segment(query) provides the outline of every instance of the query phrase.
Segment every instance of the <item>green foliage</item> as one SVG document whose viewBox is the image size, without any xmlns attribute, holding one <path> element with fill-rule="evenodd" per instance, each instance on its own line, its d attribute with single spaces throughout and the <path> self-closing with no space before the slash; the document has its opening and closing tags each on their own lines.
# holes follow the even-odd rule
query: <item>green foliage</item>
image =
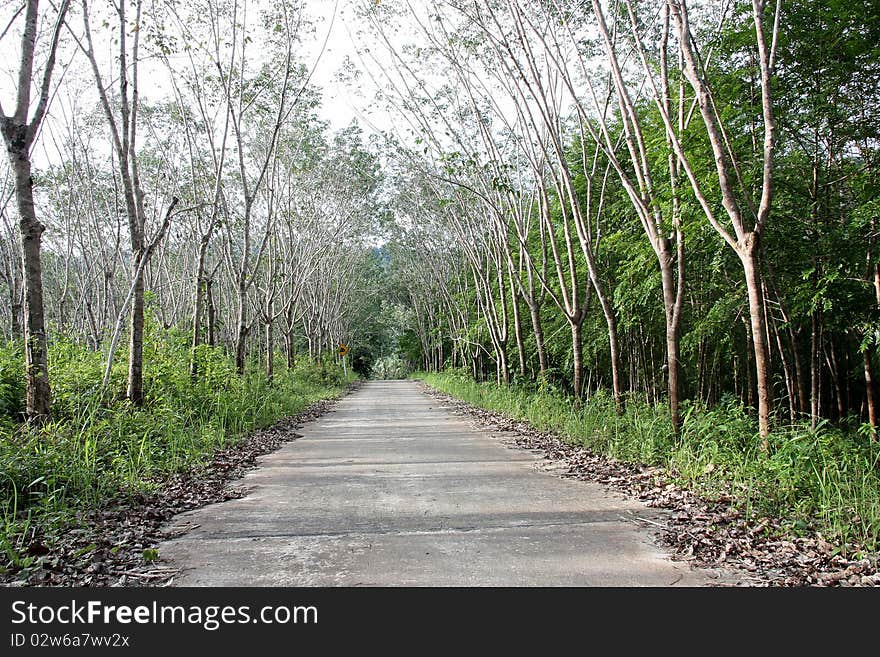
<svg viewBox="0 0 880 657">
<path fill-rule="evenodd" d="M 384 249 L 376 248 L 367 252 L 361 264 L 360 273 L 363 283 L 362 293 L 357 296 L 357 301 L 349 307 L 352 327 L 356 327 L 356 337 L 352 341 L 349 359 L 352 369 L 365 378 L 372 376 L 372 368 L 375 362 L 386 355 L 396 353 L 401 346 L 400 342 L 407 319 L 406 311 L 398 300 L 402 295 L 396 287 L 392 278 L 389 254 Z"/>
<path fill-rule="evenodd" d="M 749 515 L 771 515 L 783 519 L 794 532 L 817 531 L 844 547 L 855 545 L 873 551 L 880 545 L 880 445 L 866 440 L 855 431 L 843 431 L 824 422 L 814 431 L 802 423 L 771 434 L 769 452 L 761 450 L 756 423 L 739 402 L 729 398 L 711 408 L 686 404 L 681 435 L 676 439 L 669 429 L 668 409 L 630 400 L 623 415 L 616 414 L 612 397 L 602 390 L 581 405 L 573 404 L 571 398 L 551 388 L 500 387 L 492 383 L 475 383 L 464 370 L 418 375 L 430 385 L 476 405 L 530 423 L 535 429 L 558 432 L 563 438 L 613 458 L 667 469 L 677 480 L 710 499 L 732 494 L 735 503 Z"/>
<path fill-rule="evenodd" d="M 317 388 L 334 388 L 342 386 L 355 379 L 352 374 L 345 374 L 341 365 L 335 361 L 332 355 L 325 355 L 324 360 L 317 362 L 304 358 L 299 360 L 294 367 L 292 374 L 293 378 L 302 384 Z"/>
<path fill-rule="evenodd" d="M 406 378 L 410 370 L 406 362 L 396 355 L 386 356 L 377 360 L 372 367 L 372 378 L 377 379 L 399 379 Z"/>
<path fill-rule="evenodd" d="M 53 388 L 53 422 L 38 428 L 17 423 L 23 392 L 11 366 L 14 362 L 20 372 L 20 354 L 8 347 L 0 349 L 0 397 L 5 411 L 0 426 L 0 529 L 0 558 L 17 564 L 17 544 L 26 529 L 37 524 L 48 531 L 69 521 L 80 511 L 93 508 L 111 499 L 146 492 L 169 474 L 198 466 L 219 449 L 234 443 L 246 433 L 297 412 L 317 400 L 334 395 L 350 379 L 332 362 L 317 364 L 303 359 L 294 370 L 278 372 L 271 383 L 266 381 L 258 366 L 239 377 L 231 360 L 221 349 L 202 345 L 197 352 L 199 376 L 194 382 L 189 375 L 189 353 L 184 336 L 151 327 L 145 347 L 147 403 L 140 409 L 120 400 L 125 378 L 124 357 L 114 369 L 110 387 L 102 399 L 98 394 L 103 373 L 103 356 L 71 342 L 58 341 L 49 348 Z"/>
<path fill-rule="evenodd" d="M 8 344 L 0 349 L 0 421 L 11 421 L 20 417 L 25 412 L 25 381 L 24 372 L 21 364 L 24 358 L 18 345 Z"/>
</svg>

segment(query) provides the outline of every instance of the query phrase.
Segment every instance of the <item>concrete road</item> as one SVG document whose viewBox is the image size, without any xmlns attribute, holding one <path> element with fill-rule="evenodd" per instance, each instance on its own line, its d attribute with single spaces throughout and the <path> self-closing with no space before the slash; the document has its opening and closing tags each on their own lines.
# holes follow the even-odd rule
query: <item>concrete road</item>
<svg viewBox="0 0 880 657">
<path fill-rule="evenodd" d="M 161 559 L 182 570 L 173 583 L 191 586 L 689 586 L 713 583 L 716 573 L 692 570 L 686 564 L 670 560 L 635 517 L 656 518 L 658 513 L 599 485 L 560 478 L 544 469 L 544 462 L 533 454 L 503 445 L 504 437 L 478 430 L 470 419 L 456 416 L 422 393 L 417 383 L 407 381 L 370 382 L 338 403 L 335 410 L 300 429 L 304 437 L 261 459 L 261 464 L 240 482 L 250 490 L 246 497 L 182 514 L 173 520 L 174 529 L 192 528 L 181 536 L 159 545 Z"/>
</svg>

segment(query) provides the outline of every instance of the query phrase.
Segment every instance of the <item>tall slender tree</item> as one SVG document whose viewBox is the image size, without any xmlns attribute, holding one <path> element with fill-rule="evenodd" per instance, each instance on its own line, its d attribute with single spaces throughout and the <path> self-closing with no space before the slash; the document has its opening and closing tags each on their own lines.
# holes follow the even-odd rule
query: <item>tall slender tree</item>
<svg viewBox="0 0 880 657">
<path fill-rule="evenodd" d="M 16 204 L 18 209 L 22 244 L 22 265 L 24 272 L 24 327 L 26 382 L 26 411 L 28 419 L 37 423 L 47 421 L 51 416 L 49 375 L 47 357 L 48 346 L 44 306 L 41 253 L 41 240 L 45 227 L 37 218 L 34 200 L 34 186 L 32 174 L 31 151 L 49 106 L 52 77 L 55 67 L 62 27 L 70 5 L 69 0 L 63 0 L 57 7 L 47 58 L 41 77 L 35 69 L 35 54 L 38 40 L 39 0 L 27 0 L 24 9 L 24 27 L 22 31 L 15 108 L 10 116 L 0 104 L 0 125 L 14 177 Z M 31 109 L 32 91 L 36 76 L 40 78 L 36 107 Z"/>
</svg>

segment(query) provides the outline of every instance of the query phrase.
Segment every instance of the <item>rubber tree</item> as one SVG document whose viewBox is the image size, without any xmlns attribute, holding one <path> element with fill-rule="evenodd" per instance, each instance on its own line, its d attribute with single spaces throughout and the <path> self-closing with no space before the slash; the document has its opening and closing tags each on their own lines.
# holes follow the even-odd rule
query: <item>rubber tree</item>
<svg viewBox="0 0 880 657">
<path fill-rule="evenodd" d="M 686 174 L 699 204 L 711 226 L 740 259 L 745 277 L 757 386 L 759 430 L 766 449 L 771 426 L 770 419 L 772 403 L 769 344 L 767 340 L 761 242 L 771 211 L 774 187 L 774 158 L 776 147 L 776 127 L 772 84 L 781 0 L 777 0 L 770 26 L 766 24 L 767 3 L 763 0 L 751 0 L 755 38 L 756 66 L 759 78 L 763 132 L 760 180 L 757 202 L 743 181 L 739 159 L 731 146 L 726 125 L 707 70 L 700 56 L 695 37 L 692 32 L 688 5 L 685 0 L 668 0 L 682 59 L 684 76 L 695 94 L 704 129 L 712 150 L 722 206 L 729 221 L 729 226 L 722 223 L 705 191 L 706 185 L 696 174 L 669 113 L 661 107 L 661 114 L 667 135 Z"/>
<path fill-rule="evenodd" d="M 24 273 L 24 329 L 26 385 L 26 412 L 28 420 L 39 424 L 51 418 L 51 398 L 47 356 L 48 346 L 44 308 L 41 255 L 41 241 L 45 227 L 37 218 L 34 200 L 34 183 L 32 175 L 31 151 L 48 108 L 51 94 L 51 84 L 62 27 L 70 5 L 69 0 L 64 0 L 54 9 L 56 17 L 48 49 L 48 56 L 41 75 L 35 69 L 35 54 L 38 40 L 39 0 L 27 0 L 24 7 L 24 24 L 21 40 L 15 104 L 10 116 L 0 104 L 0 125 L 14 177 L 16 206 L 18 210 L 22 249 L 22 265 Z M 31 108 L 33 86 L 37 78 L 39 82 L 36 108 Z"/>
</svg>

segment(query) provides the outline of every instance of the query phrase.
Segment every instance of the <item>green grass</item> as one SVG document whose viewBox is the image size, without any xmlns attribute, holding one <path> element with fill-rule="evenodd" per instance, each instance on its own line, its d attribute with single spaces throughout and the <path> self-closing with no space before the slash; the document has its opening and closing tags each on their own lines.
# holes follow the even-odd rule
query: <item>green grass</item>
<svg viewBox="0 0 880 657">
<path fill-rule="evenodd" d="M 416 375 L 429 385 L 478 406 L 559 434 L 562 438 L 619 460 L 666 468 L 677 481 L 709 499 L 731 493 L 735 504 L 752 517 L 767 515 L 781 519 L 790 531 L 800 534 L 817 531 L 846 551 L 876 551 L 880 545 L 880 447 L 855 430 L 843 430 L 824 423 L 813 430 L 801 424 L 776 430 L 769 438 L 770 451 L 762 450 L 755 421 L 740 404 L 730 401 L 709 409 L 685 404 L 682 434 L 677 438 L 672 434 L 668 409 L 630 399 L 623 414 L 617 414 L 611 396 L 600 392 L 580 405 L 555 390 L 534 386 L 499 387 L 493 383 L 476 383 L 466 372 L 452 371 L 443 373 Z"/>
<path fill-rule="evenodd" d="M 239 441 L 249 432 L 306 408 L 309 404 L 338 394 L 349 380 L 332 364 L 320 367 L 304 360 L 290 372 L 279 361 L 273 383 L 268 383 L 258 367 L 239 377 L 230 358 L 222 350 L 203 346 L 198 353 L 201 375 L 194 383 L 188 372 L 189 349 L 185 335 L 151 328 L 145 351 L 145 405 L 138 409 L 123 400 L 126 371 L 126 354 L 119 354 L 107 393 L 99 395 L 104 356 L 71 342 L 57 341 L 49 347 L 54 421 L 38 429 L 21 423 L 24 387 L 20 348 L 12 345 L 0 346 L 0 569 L 28 564 L 22 551 L 32 531 L 45 535 L 62 530 L 82 511 L 95 508 L 111 500 L 148 492 L 165 476 L 190 469 L 209 459 L 217 450 Z"/>
</svg>

